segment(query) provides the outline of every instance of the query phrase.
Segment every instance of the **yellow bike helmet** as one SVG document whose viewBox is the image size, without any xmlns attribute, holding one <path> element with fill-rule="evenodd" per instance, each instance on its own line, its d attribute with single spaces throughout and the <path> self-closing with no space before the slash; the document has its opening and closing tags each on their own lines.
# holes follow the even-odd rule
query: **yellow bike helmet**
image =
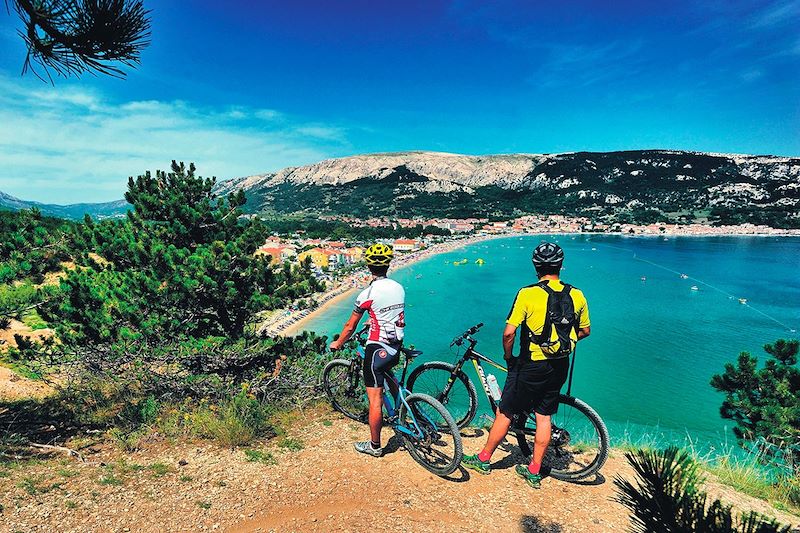
<svg viewBox="0 0 800 533">
<path fill-rule="evenodd" d="M 376 243 L 367 248 L 365 252 L 365 260 L 367 265 L 378 266 L 388 266 L 393 258 L 393 251 L 390 246 L 380 243 Z"/>
</svg>

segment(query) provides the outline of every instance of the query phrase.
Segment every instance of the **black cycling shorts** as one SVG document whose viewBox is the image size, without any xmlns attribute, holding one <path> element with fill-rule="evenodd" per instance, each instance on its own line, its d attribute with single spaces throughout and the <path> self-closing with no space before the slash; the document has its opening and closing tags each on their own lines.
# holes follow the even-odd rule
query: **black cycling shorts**
<svg viewBox="0 0 800 533">
<path fill-rule="evenodd" d="M 508 416 L 534 412 L 543 415 L 554 415 L 557 410 L 560 391 L 568 376 L 569 358 L 562 358 L 553 360 L 533 361 L 516 361 L 510 369 L 502 393 L 499 410 Z"/>
<path fill-rule="evenodd" d="M 386 377 L 391 374 L 391 370 L 399 361 L 399 350 L 387 347 L 381 344 L 369 343 L 365 348 L 365 354 L 363 368 L 364 383 L 366 387 L 376 387 L 383 388 Z"/>
</svg>

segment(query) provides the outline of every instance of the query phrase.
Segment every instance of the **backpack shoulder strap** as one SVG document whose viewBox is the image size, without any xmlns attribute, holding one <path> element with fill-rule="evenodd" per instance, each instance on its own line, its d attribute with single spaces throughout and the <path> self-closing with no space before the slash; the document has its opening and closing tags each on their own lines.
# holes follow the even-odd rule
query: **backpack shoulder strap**
<svg viewBox="0 0 800 533">
<path fill-rule="evenodd" d="M 547 280 L 543 280 L 533 285 L 545 291 L 547 298 L 544 321 L 541 333 L 536 336 L 531 330 L 530 335 L 531 341 L 536 344 L 540 344 L 549 341 L 551 328 L 552 328 L 552 322 L 549 310 L 551 303 L 551 297 L 556 294 L 549 285 Z"/>
<path fill-rule="evenodd" d="M 542 289 L 549 295 L 555 294 L 554 293 L 553 289 L 549 286 L 549 284 L 547 280 L 543 280 L 533 285 Z"/>
</svg>

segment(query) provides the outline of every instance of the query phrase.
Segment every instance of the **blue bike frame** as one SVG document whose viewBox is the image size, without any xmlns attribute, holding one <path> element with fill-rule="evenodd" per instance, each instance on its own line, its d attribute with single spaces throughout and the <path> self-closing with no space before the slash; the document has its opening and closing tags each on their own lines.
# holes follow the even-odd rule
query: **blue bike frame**
<svg viewBox="0 0 800 533">
<path fill-rule="evenodd" d="M 409 358 L 405 357 L 402 376 L 399 381 L 392 371 L 388 372 L 388 378 L 391 379 L 398 392 L 398 399 L 388 392 L 391 387 L 384 388 L 383 395 L 383 405 L 389 420 L 388 424 L 396 430 L 409 436 L 422 439 L 425 435 L 417 421 L 414 411 L 407 402 L 406 398 L 411 392 L 404 385 L 409 362 Z M 413 427 L 409 427 L 399 422 L 398 417 L 400 404 L 404 404 L 411 418 Z M 357 346 L 357 352 L 362 360 L 365 356 L 364 350 L 362 346 Z M 433 427 L 437 426 L 428 418 L 428 421 Z"/>
</svg>

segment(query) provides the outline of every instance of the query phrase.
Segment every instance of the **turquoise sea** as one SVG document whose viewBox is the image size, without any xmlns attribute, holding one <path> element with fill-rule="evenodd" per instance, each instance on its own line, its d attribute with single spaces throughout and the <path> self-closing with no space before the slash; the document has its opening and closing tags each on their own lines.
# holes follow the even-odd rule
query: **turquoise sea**
<svg viewBox="0 0 800 533">
<path fill-rule="evenodd" d="M 800 238 L 784 237 L 637 237 L 580 235 L 514 237 L 482 242 L 422 261 L 390 275 L 407 287 L 406 342 L 426 352 L 420 359 L 453 361 L 455 355 L 448 346 L 453 337 L 478 321 L 487 324 L 478 335 L 478 351 L 501 360 L 500 337 L 507 314 L 518 288 L 536 281 L 530 258 L 532 249 L 544 239 L 557 241 L 565 250 L 564 280 L 584 290 L 589 303 L 593 334 L 578 346 L 572 393 L 588 402 L 605 418 L 614 442 L 655 443 L 684 442 L 689 435 L 700 449 L 718 449 L 735 441 L 730 424 L 718 415 L 722 396 L 711 388 L 708 381 L 743 350 L 766 357 L 761 347 L 780 338 L 797 338 L 800 327 Z M 307 329 L 329 335 L 338 332 L 353 306 L 344 301 L 309 322 Z M 467 258 L 468 264 L 454 266 L 452 262 Z M 488 407 L 478 387 L 483 412 Z M 482 266 L 474 263 L 479 257 L 486 261 Z"/>
</svg>

